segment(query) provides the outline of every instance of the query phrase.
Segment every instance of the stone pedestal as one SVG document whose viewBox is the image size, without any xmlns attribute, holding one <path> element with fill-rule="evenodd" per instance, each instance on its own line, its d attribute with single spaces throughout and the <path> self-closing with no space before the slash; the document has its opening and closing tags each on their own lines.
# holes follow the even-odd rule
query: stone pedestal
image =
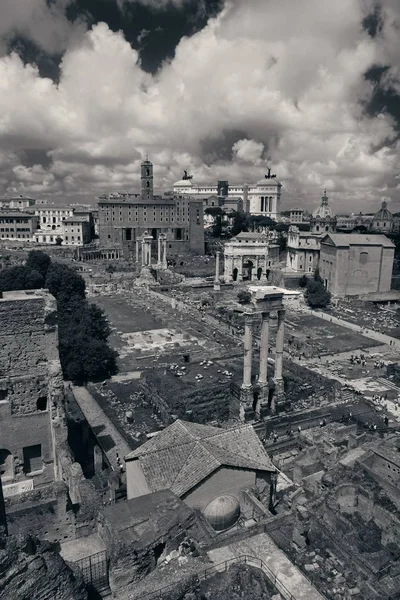
<svg viewBox="0 0 400 600">
<path fill-rule="evenodd" d="M 275 388 L 271 404 L 271 413 L 276 414 L 279 405 L 282 405 L 285 401 L 286 397 L 285 399 L 284 384 L 283 379 L 275 379 L 274 384 Z"/>
<path fill-rule="evenodd" d="M 244 409 L 244 422 L 250 422 L 254 421 L 255 417 L 255 414 L 253 410 L 250 406 L 246 406 Z"/>
<path fill-rule="evenodd" d="M 241 420 L 244 421 L 254 420 L 254 412 L 252 407 L 253 405 L 253 389 L 251 384 L 250 386 L 242 384 L 240 392 L 240 413 L 239 415 Z"/>
<path fill-rule="evenodd" d="M 270 408 L 267 400 L 263 402 L 261 402 L 260 405 L 259 416 L 261 420 L 265 419 L 269 416 L 270 412 Z"/>
</svg>

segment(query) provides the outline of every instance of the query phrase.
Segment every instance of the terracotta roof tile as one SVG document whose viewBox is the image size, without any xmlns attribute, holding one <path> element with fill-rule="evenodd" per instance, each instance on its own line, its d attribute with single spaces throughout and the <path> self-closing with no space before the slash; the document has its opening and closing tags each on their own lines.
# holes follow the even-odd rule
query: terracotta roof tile
<svg viewBox="0 0 400 600">
<path fill-rule="evenodd" d="M 255 432 L 251 425 L 242 425 L 228 429 L 223 429 L 178 420 L 140 447 L 125 457 L 126 460 L 138 459 L 149 487 L 153 491 L 164 489 L 169 489 L 180 496 L 195 486 L 215 470 L 222 465 L 256 470 L 275 471 L 274 467 Z"/>
</svg>

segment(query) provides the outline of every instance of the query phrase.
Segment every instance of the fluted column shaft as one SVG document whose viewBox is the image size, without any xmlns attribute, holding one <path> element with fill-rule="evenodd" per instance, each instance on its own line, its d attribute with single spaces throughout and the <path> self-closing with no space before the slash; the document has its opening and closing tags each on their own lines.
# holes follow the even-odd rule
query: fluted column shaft
<svg viewBox="0 0 400 600">
<path fill-rule="evenodd" d="M 270 315 L 268 311 L 267 313 L 262 313 L 261 331 L 260 346 L 260 360 L 259 383 L 262 385 L 267 383 L 268 356 L 269 342 L 269 317 Z"/>
<path fill-rule="evenodd" d="M 284 337 L 284 326 L 285 310 L 278 310 L 278 326 L 276 340 L 275 363 L 275 380 L 282 380 L 282 367 L 283 359 Z"/>
</svg>

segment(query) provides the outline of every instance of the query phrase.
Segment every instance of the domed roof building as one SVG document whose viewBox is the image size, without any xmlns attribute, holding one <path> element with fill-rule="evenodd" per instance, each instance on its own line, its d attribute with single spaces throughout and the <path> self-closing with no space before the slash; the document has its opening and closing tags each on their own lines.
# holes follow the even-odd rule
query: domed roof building
<svg viewBox="0 0 400 600">
<path fill-rule="evenodd" d="M 310 221 L 311 231 L 314 233 L 320 233 L 333 232 L 336 230 L 337 220 L 335 215 L 332 209 L 328 203 L 328 198 L 326 194 L 326 190 L 324 190 L 324 194 L 321 200 L 321 203 L 319 207 L 313 211 Z"/>
<path fill-rule="evenodd" d="M 393 215 L 387 208 L 387 202 L 383 200 L 381 207 L 374 216 L 371 225 L 371 229 L 377 231 L 384 233 L 390 233 L 393 229 L 394 223 L 394 219 Z"/>
<path fill-rule="evenodd" d="M 233 526 L 237 521 L 240 515 L 240 503 L 233 495 L 222 495 L 211 501 L 204 510 L 203 514 L 215 531 L 223 531 Z"/>
</svg>

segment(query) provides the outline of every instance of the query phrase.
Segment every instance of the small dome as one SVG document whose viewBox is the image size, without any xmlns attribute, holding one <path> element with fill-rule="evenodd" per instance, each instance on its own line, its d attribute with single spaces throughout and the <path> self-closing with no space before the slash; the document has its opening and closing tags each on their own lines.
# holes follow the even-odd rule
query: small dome
<svg viewBox="0 0 400 600">
<path fill-rule="evenodd" d="M 178 181 L 173 184 L 173 187 L 192 187 L 193 185 L 193 184 L 192 180 L 184 179 Z"/>
<path fill-rule="evenodd" d="M 312 216 L 315 218 L 323 219 L 330 218 L 334 218 L 335 215 L 328 203 L 328 198 L 326 194 L 326 190 L 325 189 L 324 194 L 324 195 L 321 200 L 321 203 L 319 207 L 313 211 Z"/>
<path fill-rule="evenodd" d="M 374 219 L 374 220 L 383 221 L 391 221 L 393 220 L 393 216 L 391 212 L 387 209 L 387 204 L 384 200 L 382 203 L 381 209 L 375 214 Z"/>
<path fill-rule="evenodd" d="M 224 495 L 216 498 L 208 504 L 203 513 L 204 515 L 215 531 L 222 531 L 234 526 L 240 515 L 240 505 L 238 500 L 234 496 L 228 495 Z"/>
</svg>

